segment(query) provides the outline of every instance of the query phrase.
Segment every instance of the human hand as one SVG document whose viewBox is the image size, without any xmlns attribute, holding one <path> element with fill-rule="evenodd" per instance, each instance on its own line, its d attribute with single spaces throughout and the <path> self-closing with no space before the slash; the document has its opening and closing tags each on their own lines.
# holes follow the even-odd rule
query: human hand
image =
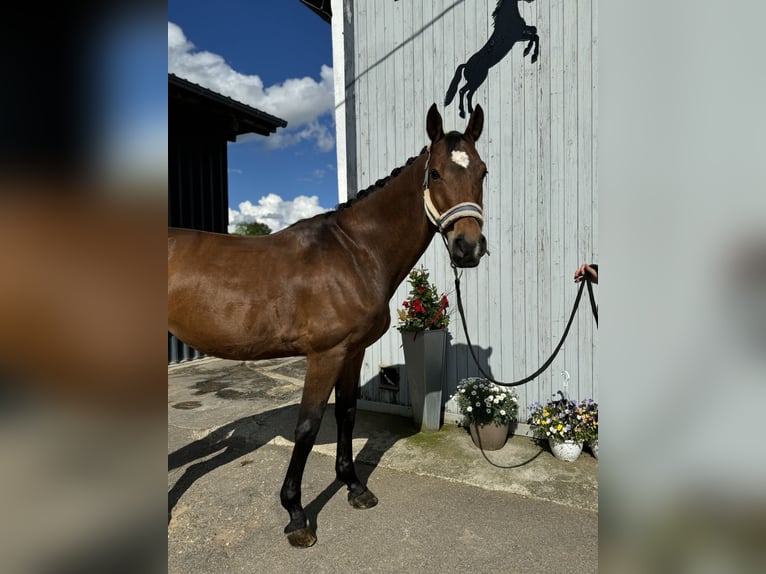
<svg viewBox="0 0 766 574">
<path fill-rule="evenodd" d="M 574 281 L 577 283 L 587 278 L 593 283 L 598 285 L 598 271 L 591 266 L 587 264 L 582 264 L 576 271 L 574 275 Z"/>
</svg>

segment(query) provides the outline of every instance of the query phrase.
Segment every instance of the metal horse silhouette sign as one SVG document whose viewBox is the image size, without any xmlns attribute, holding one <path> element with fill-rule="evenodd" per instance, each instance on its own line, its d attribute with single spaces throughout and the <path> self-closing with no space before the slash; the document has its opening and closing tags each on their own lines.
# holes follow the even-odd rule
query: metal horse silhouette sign
<svg viewBox="0 0 766 574">
<path fill-rule="evenodd" d="M 489 69 L 499 63 L 510 51 L 515 43 L 519 41 L 524 41 L 528 42 L 523 54 L 527 56 L 534 45 L 534 51 L 531 58 L 532 63 L 537 61 L 539 50 L 539 39 L 536 26 L 528 26 L 520 14 L 518 4 L 519 0 L 498 0 L 496 7 L 492 14 L 494 31 L 486 43 L 466 62 L 458 66 L 452 81 L 446 93 L 444 105 L 450 105 L 455 95 L 462 76 L 465 80 L 465 84 L 459 89 L 459 117 L 465 117 L 464 98 L 466 96 L 469 115 L 473 112 L 472 97 L 477 88 L 486 80 Z M 534 0 L 523 0 L 530 3 Z"/>
</svg>

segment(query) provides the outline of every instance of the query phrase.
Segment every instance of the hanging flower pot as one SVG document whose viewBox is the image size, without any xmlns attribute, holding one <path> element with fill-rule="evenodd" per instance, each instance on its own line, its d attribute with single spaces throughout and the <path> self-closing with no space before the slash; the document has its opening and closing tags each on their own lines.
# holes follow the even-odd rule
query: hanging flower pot
<svg viewBox="0 0 766 574">
<path fill-rule="evenodd" d="M 554 457 L 561 461 L 570 462 L 574 462 L 578 458 L 582 451 L 583 447 L 583 442 L 577 442 L 573 440 L 555 441 L 553 439 L 549 439 L 549 445 Z"/>
<path fill-rule="evenodd" d="M 593 436 L 589 433 L 590 424 L 584 403 L 579 403 L 563 398 L 559 400 L 551 401 L 543 405 L 535 401 L 530 407 L 530 416 L 528 420 L 533 434 L 537 439 L 547 440 L 554 457 L 563 461 L 571 462 L 577 459 L 582 451 L 584 442 Z"/>
</svg>

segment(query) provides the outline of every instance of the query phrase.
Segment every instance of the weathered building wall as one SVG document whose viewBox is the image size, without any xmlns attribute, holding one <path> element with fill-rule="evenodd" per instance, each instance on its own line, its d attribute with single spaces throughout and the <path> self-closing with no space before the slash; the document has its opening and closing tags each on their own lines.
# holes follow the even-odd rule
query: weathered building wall
<svg viewBox="0 0 766 574">
<path fill-rule="evenodd" d="M 495 378 L 506 381 L 516 380 L 536 370 L 553 350 L 565 327 L 576 292 L 572 274 L 582 262 L 598 262 L 597 239 L 597 0 L 539 0 L 517 3 L 524 21 L 537 28 L 540 39 L 538 62 L 523 56 L 524 42 L 517 42 L 501 61 L 488 69 L 487 79 L 476 89 L 472 100 L 485 110 L 485 130 L 476 147 L 490 169 L 484 191 L 485 233 L 491 254 L 477 268 L 462 271 L 462 288 L 470 336 Z M 458 66 L 480 50 L 494 32 L 492 12 L 502 4 L 491 0 L 409 0 L 378 2 L 335 0 L 333 9 L 341 198 L 375 182 L 418 153 L 427 142 L 425 118 L 428 107 L 436 101 L 444 118 L 445 129 L 463 130 L 468 120 L 458 117 L 458 97 L 444 108 L 445 94 Z M 566 343 L 550 369 L 534 381 L 518 389 L 522 418 L 526 418 L 526 405 L 535 400 L 544 401 L 563 386 L 562 370 L 571 374 L 568 390 L 571 398 L 598 398 L 596 328 L 585 300 Z M 406 281 L 391 302 L 392 330 L 366 352 L 361 381 L 361 399 L 406 405 L 410 404 L 406 384 L 397 392 L 380 389 L 378 377 L 380 365 L 404 365 L 400 336 L 396 328 L 396 310 L 407 295 Z M 460 378 L 478 373 L 467 350 L 457 310 L 453 303 L 447 364 L 446 394 L 453 394 Z M 437 237 L 421 260 L 436 284 L 454 302 L 453 278 L 445 248 Z M 495 39 L 495 46 L 509 37 Z"/>
</svg>

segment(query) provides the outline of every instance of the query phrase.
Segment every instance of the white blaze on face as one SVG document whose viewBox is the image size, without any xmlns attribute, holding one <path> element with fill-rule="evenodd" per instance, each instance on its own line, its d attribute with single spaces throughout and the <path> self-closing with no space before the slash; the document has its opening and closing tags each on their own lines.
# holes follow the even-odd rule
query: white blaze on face
<svg viewBox="0 0 766 574">
<path fill-rule="evenodd" d="M 451 152 L 451 158 L 453 162 L 466 169 L 469 165 L 469 158 L 466 152 L 462 151 L 455 150 Z"/>
</svg>

